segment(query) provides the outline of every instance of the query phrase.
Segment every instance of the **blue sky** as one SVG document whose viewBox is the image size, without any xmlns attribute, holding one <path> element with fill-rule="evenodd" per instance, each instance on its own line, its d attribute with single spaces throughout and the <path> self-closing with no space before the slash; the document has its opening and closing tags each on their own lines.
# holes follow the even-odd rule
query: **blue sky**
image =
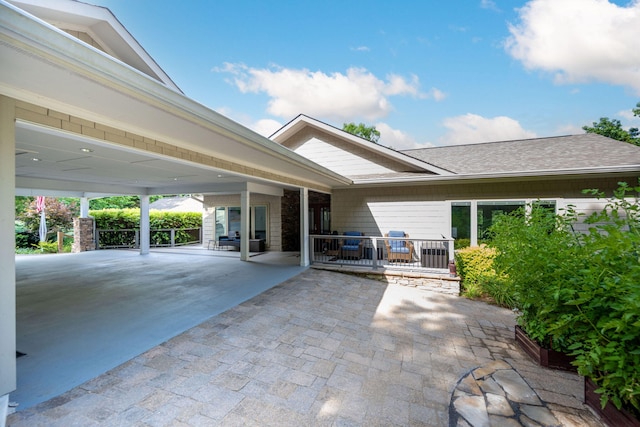
<svg viewBox="0 0 640 427">
<path fill-rule="evenodd" d="M 398 149 L 583 133 L 581 128 L 604 116 L 621 120 L 625 128 L 640 125 L 630 112 L 640 98 L 640 1 L 572 0 L 459 0 L 450 2 L 433 0 L 297 1 L 186 0 L 171 2 L 152 0 L 84 0 L 110 9 L 129 31 L 189 97 L 266 136 L 302 113 L 340 128 L 346 121 L 374 125 L 381 133 L 380 143 Z"/>
</svg>

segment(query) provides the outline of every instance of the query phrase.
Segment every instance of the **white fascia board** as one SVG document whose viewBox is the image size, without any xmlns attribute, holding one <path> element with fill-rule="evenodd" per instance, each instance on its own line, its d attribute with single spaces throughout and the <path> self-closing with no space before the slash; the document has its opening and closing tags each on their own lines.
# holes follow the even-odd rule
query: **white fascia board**
<svg viewBox="0 0 640 427">
<path fill-rule="evenodd" d="M 455 175 L 451 172 L 405 154 L 379 144 L 364 139 L 302 114 L 301 114 L 271 136 L 272 140 L 277 141 L 285 139 L 291 131 L 294 131 L 304 123 L 322 130 L 337 137 L 348 141 L 352 144 L 404 164 L 443 176 Z"/>
<path fill-rule="evenodd" d="M 182 91 L 119 21 L 108 8 L 89 4 L 78 1 L 60 0 L 9 0 L 12 4 L 28 13 L 32 11 L 35 18 L 41 20 L 45 25 L 49 25 L 47 21 L 67 27 L 68 29 L 86 32 L 99 43 L 108 53 L 117 58 L 123 55 L 132 62 L 137 62 L 140 67 L 146 68 L 162 82 L 177 91 Z"/>
<path fill-rule="evenodd" d="M 456 183 L 474 181 L 480 182 L 485 181 L 508 181 L 529 180 L 552 179 L 559 177 L 590 177 L 594 175 L 611 176 L 632 173 L 640 174 L 640 165 L 624 165 L 626 166 L 614 167 L 610 166 L 583 168 L 572 168 L 560 170 L 551 170 L 529 171 L 502 173 L 473 174 L 446 176 L 440 176 L 426 175 L 414 177 L 395 177 L 354 179 L 354 186 L 406 185 L 411 184 L 420 184 L 418 185 L 431 184 Z"/>
<path fill-rule="evenodd" d="M 54 27 L 40 21 L 4 1 L 0 0 L 0 43 L 5 43 L 36 57 L 42 57 L 47 61 L 61 66 L 68 70 L 119 92 L 124 93 L 149 105 L 168 113 L 192 126 L 200 127 L 209 130 L 296 167 L 320 176 L 338 185 L 349 185 L 352 181 L 347 178 L 319 165 L 300 155 L 202 105 L 180 93 L 169 88 L 143 73 L 79 41 Z M 42 97 L 20 88 L 4 86 L 0 80 L 0 90 L 10 96 L 37 104 L 44 102 Z M 57 108 L 63 111 L 68 110 L 69 106 L 48 98 L 49 108 Z M 108 126 L 121 127 L 119 122 L 110 122 L 103 117 L 97 117 L 95 121 L 102 121 Z M 90 120 L 94 118 L 89 111 L 80 110 L 78 115 Z M 287 171 L 280 171 L 286 175 Z"/>
</svg>

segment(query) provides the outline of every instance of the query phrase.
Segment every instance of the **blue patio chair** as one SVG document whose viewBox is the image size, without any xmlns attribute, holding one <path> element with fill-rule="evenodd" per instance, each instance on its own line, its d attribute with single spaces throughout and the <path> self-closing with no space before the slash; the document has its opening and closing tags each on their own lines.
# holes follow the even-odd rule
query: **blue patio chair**
<svg viewBox="0 0 640 427">
<path fill-rule="evenodd" d="M 363 239 L 354 239 L 348 238 L 344 239 L 340 248 L 340 257 L 346 259 L 358 259 L 362 258 L 363 250 Z M 348 231 L 343 233 L 344 236 L 361 236 L 365 235 L 361 232 L 355 231 Z"/>
<path fill-rule="evenodd" d="M 413 262 L 413 255 L 414 247 L 412 242 L 407 240 L 397 240 L 385 240 L 385 244 L 387 252 L 387 257 L 389 262 L 396 262 L 400 261 L 405 262 Z M 410 236 L 403 231 L 389 231 L 384 237 L 406 238 Z"/>
</svg>

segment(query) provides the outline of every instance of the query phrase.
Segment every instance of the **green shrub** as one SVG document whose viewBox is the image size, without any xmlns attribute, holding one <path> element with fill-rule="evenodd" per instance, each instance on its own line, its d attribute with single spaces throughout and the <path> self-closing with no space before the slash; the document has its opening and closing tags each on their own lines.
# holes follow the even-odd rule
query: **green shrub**
<svg viewBox="0 0 640 427">
<path fill-rule="evenodd" d="M 591 225 L 588 233 L 573 232 L 578 216 L 570 207 L 564 215 L 551 215 L 544 209 L 533 207 L 529 216 L 521 212 L 499 217 L 492 227 L 492 246 L 497 249 L 494 266 L 497 276 L 510 282 L 516 304 L 520 311 L 518 322 L 532 339 L 539 343 L 576 356 L 575 364 L 580 374 L 590 378 L 597 384 L 603 406 L 609 401 L 619 408 L 624 406 L 640 415 L 640 285 L 640 208 L 637 197 L 640 187 L 631 187 L 622 182 L 604 209 L 592 215 L 584 222 Z M 604 197 L 594 189 L 588 192 Z"/>
<path fill-rule="evenodd" d="M 633 410 L 640 416 L 640 206 L 637 198 L 640 188 L 622 183 L 605 209 L 590 216 L 585 222 L 592 225 L 588 234 L 582 236 L 582 244 L 589 255 L 588 260 L 569 282 L 568 288 L 561 296 L 569 310 L 556 322 L 557 333 L 569 333 L 573 338 L 570 349 L 576 360 L 575 364 L 580 374 L 590 378 L 599 386 L 597 392 L 601 394 L 602 406 L 609 400 L 619 408 L 623 406 Z M 590 192 L 603 196 L 593 190 Z"/>
<path fill-rule="evenodd" d="M 497 250 L 494 265 L 497 275 L 503 278 L 508 288 L 513 290 L 513 302 L 520 312 L 518 323 L 530 337 L 545 347 L 566 352 L 569 338 L 566 333 L 553 332 L 553 324 L 568 310 L 560 298 L 560 294 L 570 280 L 585 261 L 583 251 L 572 232 L 571 224 L 576 215 L 571 210 L 564 215 L 551 214 L 547 209 L 534 205 L 526 217 L 523 209 L 497 217 L 491 228 L 491 246 Z"/>
<path fill-rule="evenodd" d="M 186 243 L 195 240 L 192 232 L 186 229 L 201 228 L 202 224 L 202 214 L 197 212 L 172 212 L 151 210 L 149 219 L 151 231 L 150 235 L 151 245 L 169 245 L 171 240 L 170 232 L 165 229 L 176 229 L 175 240 L 176 244 Z M 139 230 L 140 214 L 139 209 L 103 209 L 105 210 L 90 211 L 90 215 L 94 217 L 96 224 L 96 228 L 104 230 L 133 230 L 128 232 L 106 233 L 100 234 L 100 244 L 104 246 L 135 246 L 135 230 Z"/>
<path fill-rule="evenodd" d="M 56 242 L 40 242 L 36 245 L 33 246 L 37 248 L 42 252 L 45 253 L 57 253 L 58 251 L 58 243 Z"/>
<path fill-rule="evenodd" d="M 455 239 L 454 242 L 454 249 L 458 250 L 459 249 L 463 249 L 469 247 L 471 243 L 471 240 L 467 238 L 461 238 L 459 239 Z"/>
<path fill-rule="evenodd" d="M 483 278 L 495 274 L 493 267 L 493 260 L 496 254 L 495 250 L 484 246 L 470 247 L 456 251 L 455 258 L 457 272 L 461 279 L 463 295 L 473 299 L 481 296 L 485 293 L 481 285 Z"/>
</svg>

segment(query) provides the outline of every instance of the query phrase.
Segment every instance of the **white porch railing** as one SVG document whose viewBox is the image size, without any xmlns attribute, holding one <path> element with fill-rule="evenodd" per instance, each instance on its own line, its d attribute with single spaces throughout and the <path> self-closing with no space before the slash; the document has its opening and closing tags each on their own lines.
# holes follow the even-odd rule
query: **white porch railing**
<svg viewBox="0 0 640 427">
<path fill-rule="evenodd" d="M 449 272 L 449 265 L 454 262 L 454 239 L 397 238 L 372 236 L 318 235 L 310 235 L 310 264 L 348 265 L 375 269 L 382 268 L 405 269 L 414 271 L 435 272 L 440 273 Z M 397 251 L 398 246 L 406 249 Z"/>
</svg>

